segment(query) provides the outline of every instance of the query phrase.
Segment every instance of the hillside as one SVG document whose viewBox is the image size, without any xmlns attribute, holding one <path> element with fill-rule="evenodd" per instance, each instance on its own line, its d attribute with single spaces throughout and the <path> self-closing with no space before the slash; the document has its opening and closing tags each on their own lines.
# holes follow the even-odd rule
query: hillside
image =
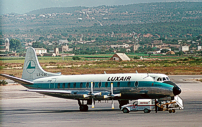
<svg viewBox="0 0 202 127">
<path fill-rule="evenodd" d="M 54 13 L 72 13 L 76 11 L 82 11 L 80 10 L 88 8 L 86 7 L 53 7 L 51 8 L 47 8 L 35 10 L 29 12 L 26 14 L 46 14 L 51 13 L 49 14 Z"/>
<path fill-rule="evenodd" d="M 60 7 L 48 8 L 32 11 L 24 15 L 18 15 L 14 14 L 10 15 L 4 15 L 0 16 L 0 19 L 2 22 L 0 27 L 6 32 L 10 33 L 15 32 L 19 33 L 25 31 L 35 31 L 35 32 L 52 30 L 54 27 L 54 30 L 63 29 L 69 29 L 68 31 L 72 31 L 70 29 L 79 29 L 76 31 L 86 31 L 83 29 L 87 29 L 92 32 L 106 33 L 114 31 L 115 32 L 121 32 L 121 31 L 129 33 L 135 31 L 139 32 L 143 34 L 149 33 L 156 34 L 173 35 L 173 34 L 177 36 L 179 33 L 183 35 L 190 34 L 201 34 L 201 30 L 202 8 L 202 2 L 165 2 L 163 3 L 148 3 L 114 6 L 109 6 L 87 7 Z"/>
</svg>

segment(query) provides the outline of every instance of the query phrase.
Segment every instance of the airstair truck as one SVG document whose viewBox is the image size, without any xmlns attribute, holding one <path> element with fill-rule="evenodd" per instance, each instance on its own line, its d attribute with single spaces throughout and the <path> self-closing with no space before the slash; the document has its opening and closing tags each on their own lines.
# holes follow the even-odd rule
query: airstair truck
<svg viewBox="0 0 202 127">
<path fill-rule="evenodd" d="M 124 113 L 129 113 L 131 111 L 144 111 L 144 113 L 150 113 L 150 111 L 155 109 L 155 100 L 153 99 L 139 99 L 137 100 L 131 104 L 123 105 L 121 108 L 121 109 L 123 112 Z"/>
<path fill-rule="evenodd" d="M 153 110 L 154 110 L 156 109 L 154 108 L 158 108 L 156 110 L 160 111 L 169 111 L 169 113 L 175 113 L 176 108 L 177 109 L 182 110 L 180 109 L 184 109 L 183 102 L 182 98 L 180 96 L 176 96 L 175 95 L 174 100 L 159 100 L 158 104 L 157 101 L 155 104 L 155 99 L 139 99 L 134 102 L 132 103 L 134 104 L 127 104 L 122 106 L 121 109 L 123 112 L 124 113 L 129 113 L 131 111 L 144 111 L 144 113 L 150 113 L 152 109 Z"/>
</svg>

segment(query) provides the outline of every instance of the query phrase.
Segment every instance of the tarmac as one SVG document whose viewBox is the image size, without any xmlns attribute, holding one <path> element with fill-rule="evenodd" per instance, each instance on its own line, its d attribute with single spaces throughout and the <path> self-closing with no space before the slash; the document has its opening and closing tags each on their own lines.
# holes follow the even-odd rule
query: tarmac
<svg viewBox="0 0 202 127">
<path fill-rule="evenodd" d="M 154 110 L 150 113 L 143 113 L 143 111 L 124 113 L 118 108 L 118 101 L 115 102 L 115 110 L 111 109 L 111 101 L 106 102 L 104 101 L 95 104 L 95 108 L 93 109 L 89 106 L 89 112 L 80 112 L 79 109 L 78 102 L 75 100 L 63 99 L 46 96 L 41 94 L 24 91 L 26 88 L 20 85 L 15 85 L 1 86 L 0 89 L 1 96 L 0 105 L 0 127 L 39 127 L 43 126 L 58 127 L 66 126 L 71 127 L 89 127 L 93 126 L 100 127 L 114 127 L 125 126 L 130 127 L 134 126 L 153 127 L 153 126 L 158 127 L 182 126 L 185 127 L 202 127 L 202 82 L 197 81 L 193 80 L 197 78 L 202 78 L 202 75 L 183 75 L 181 76 L 169 76 L 171 80 L 175 82 L 182 89 L 182 93 L 180 95 L 184 102 L 184 110 L 176 110 L 176 113 L 168 113 L 168 111 L 160 111 L 156 114 Z"/>
</svg>

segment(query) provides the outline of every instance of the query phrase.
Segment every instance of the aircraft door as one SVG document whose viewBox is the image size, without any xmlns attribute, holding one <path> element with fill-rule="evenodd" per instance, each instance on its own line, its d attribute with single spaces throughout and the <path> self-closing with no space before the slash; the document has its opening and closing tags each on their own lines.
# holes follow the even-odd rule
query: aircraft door
<svg viewBox="0 0 202 127">
<path fill-rule="evenodd" d="M 138 88 L 139 82 L 137 81 L 134 82 L 134 87 L 137 88 Z"/>
<path fill-rule="evenodd" d="M 54 86 L 56 85 L 55 82 L 56 82 L 56 78 L 52 78 L 52 79 L 49 84 L 49 89 L 54 89 L 58 86 Z"/>
</svg>

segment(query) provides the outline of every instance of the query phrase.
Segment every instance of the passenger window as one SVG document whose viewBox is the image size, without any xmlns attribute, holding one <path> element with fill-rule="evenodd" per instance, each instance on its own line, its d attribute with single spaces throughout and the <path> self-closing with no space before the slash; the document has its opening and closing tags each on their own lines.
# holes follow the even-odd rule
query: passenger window
<svg viewBox="0 0 202 127">
<path fill-rule="evenodd" d="M 93 89 L 95 86 L 95 82 L 93 82 Z"/>
<path fill-rule="evenodd" d="M 58 83 L 58 88 L 60 88 L 60 83 Z"/>
<path fill-rule="evenodd" d="M 64 82 L 62 87 L 65 88 L 65 84 Z"/>
<path fill-rule="evenodd" d="M 101 86 L 101 82 L 99 82 L 98 85 L 99 89 Z"/>
<path fill-rule="evenodd" d="M 86 83 L 86 88 L 89 88 L 89 82 Z"/>
<path fill-rule="evenodd" d="M 108 87 L 108 82 L 106 82 L 105 85 L 105 87 Z"/>
<path fill-rule="evenodd" d="M 70 88 L 70 83 L 68 83 L 68 88 Z"/>
<path fill-rule="evenodd" d="M 120 87 L 120 82 L 118 82 L 117 85 L 117 87 Z"/>
<path fill-rule="evenodd" d="M 75 84 L 74 82 L 73 87 L 76 88 L 76 83 Z"/>
<path fill-rule="evenodd" d="M 139 84 L 137 80 L 135 83 L 135 87 L 138 87 L 138 83 Z"/>
<path fill-rule="evenodd" d="M 129 83 L 127 84 L 129 88 L 131 86 L 131 82 L 127 82 Z"/>
<path fill-rule="evenodd" d="M 80 88 L 82 88 L 83 84 L 84 83 L 80 83 Z"/>
</svg>

